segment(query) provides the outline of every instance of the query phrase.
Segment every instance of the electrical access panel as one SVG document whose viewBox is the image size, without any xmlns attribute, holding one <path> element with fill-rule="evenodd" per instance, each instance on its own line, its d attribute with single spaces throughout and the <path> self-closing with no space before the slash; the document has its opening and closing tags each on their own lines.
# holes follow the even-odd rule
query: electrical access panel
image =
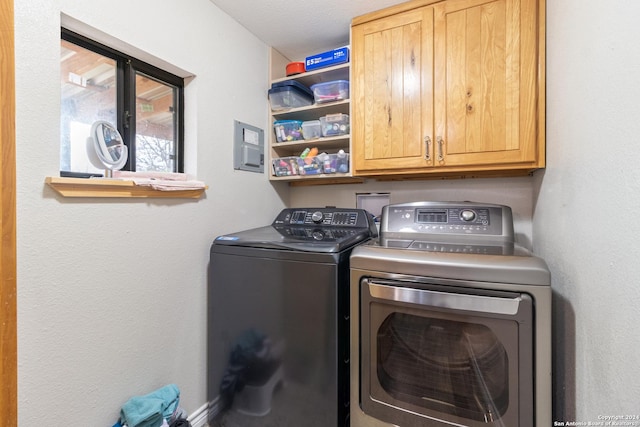
<svg viewBox="0 0 640 427">
<path fill-rule="evenodd" d="M 234 169 L 260 173 L 264 173 L 264 130 L 235 120 L 234 123 Z"/>
</svg>

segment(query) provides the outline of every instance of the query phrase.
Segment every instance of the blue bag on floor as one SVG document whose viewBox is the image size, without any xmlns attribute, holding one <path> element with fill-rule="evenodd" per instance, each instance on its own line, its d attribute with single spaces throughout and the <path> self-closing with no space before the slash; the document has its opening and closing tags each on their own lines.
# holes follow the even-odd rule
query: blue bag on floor
<svg viewBox="0 0 640 427">
<path fill-rule="evenodd" d="M 125 424 L 129 427 L 161 427 L 164 418 L 168 421 L 178 406 L 179 400 L 179 390 L 176 385 L 170 384 L 144 396 L 135 396 L 128 400 L 121 408 L 121 422 Z"/>
</svg>

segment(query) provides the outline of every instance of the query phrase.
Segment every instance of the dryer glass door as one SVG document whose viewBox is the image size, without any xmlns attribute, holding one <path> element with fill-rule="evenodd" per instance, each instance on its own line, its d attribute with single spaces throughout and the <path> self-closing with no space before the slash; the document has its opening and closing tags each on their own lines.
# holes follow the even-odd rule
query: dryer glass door
<svg viewBox="0 0 640 427">
<path fill-rule="evenodd" d="M 459 287 L 445 293 L 441 287 L 423 284 L 365 279 L 361 284 L 361 405 L 364 412 L 390 423 L 405 426 L 424 425 L 425 418 L 468 426 L 523 426 L 521 410 L 533 406 L 531 389 L 533 368 L 531 364 L 532 350 L 531 339 L 532 303 L 527 294 L 484 292 L 464 293 Z"/>
</svg>

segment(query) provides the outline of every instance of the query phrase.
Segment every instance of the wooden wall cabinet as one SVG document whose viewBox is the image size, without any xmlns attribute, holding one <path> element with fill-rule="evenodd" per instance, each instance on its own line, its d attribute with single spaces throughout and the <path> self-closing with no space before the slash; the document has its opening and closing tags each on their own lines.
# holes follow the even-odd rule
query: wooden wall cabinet
<svg viewBox="0 0 640 427">
<path fill-rule="evenodd" d="M 352 48 L 352 163 L 354 175 L 384 178 L 396 176 L 458 176 L 526 174 L 545 165 L 544 0 L 416 0 L 353 19 L 351 36 Z"/>
</svg>

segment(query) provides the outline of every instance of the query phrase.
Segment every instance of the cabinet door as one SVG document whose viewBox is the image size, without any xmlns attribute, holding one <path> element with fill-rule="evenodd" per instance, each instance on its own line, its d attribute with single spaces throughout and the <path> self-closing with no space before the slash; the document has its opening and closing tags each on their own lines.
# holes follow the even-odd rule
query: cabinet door
<svg viewBox="0 0 640 427">
<path fill-rule="evenodd" d="M 356 174 L 371 175 L 373 170 L 381 173 L 424 167 L 433 165 L 433 7 L 425 7 L 364 23 L 352 27 L 352 77 L 351 84 L 352 106 L 352 134 L 354 169 Z"/>
<path fill-rule="evenodd" d="M 435 6 L 435 62 L 434 66 L 435 100 L 435 156 L 437 165 L 451 167 L 473 165 L 513 165 L 538 162 L 536 110 L 537 100 L 537 33 L 538 29 L 536 0 L 448 0 Z"/>
</svg>

